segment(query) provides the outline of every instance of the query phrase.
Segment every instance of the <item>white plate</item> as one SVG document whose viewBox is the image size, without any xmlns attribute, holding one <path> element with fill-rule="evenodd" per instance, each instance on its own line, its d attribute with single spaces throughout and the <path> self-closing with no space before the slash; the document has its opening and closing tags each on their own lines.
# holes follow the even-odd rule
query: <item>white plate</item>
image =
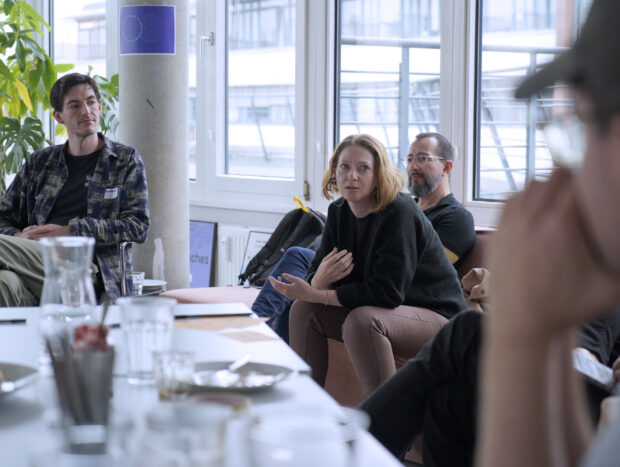
<svg viewBox="0 0 620 467">
<path fill-rule="evenodd" d="M 38 377 L 38 372 L 36 369 L 26 366 L 8 363 L 0 363 L 0 369 L 4 377 L 0 385 L 0 397 L 14 392 L 19 389 L 28 385 L 35 381 Z"/>
<path fill-rule="evenodd" d="M 256 362 L 251 362 L 245 365 L 236 372 L 231 372 L 226 369 L 233 361 L 226 361 L 224 362 L 204 362 L 196 363 L 193 378 L 193 388 L 197 390 L 221 390 L 241 392 L 251 392 L 271 387 L 287 378 L 295 372 L 291 369 L 283 366 Z"/>
<path fill-rule="evenodd" d="M 163 287 L 168 283 L 164 280 L 146 279 L 145 280 L 144 278 L 143 287 L 144 288 L 154 288 Z"/>
</svg>

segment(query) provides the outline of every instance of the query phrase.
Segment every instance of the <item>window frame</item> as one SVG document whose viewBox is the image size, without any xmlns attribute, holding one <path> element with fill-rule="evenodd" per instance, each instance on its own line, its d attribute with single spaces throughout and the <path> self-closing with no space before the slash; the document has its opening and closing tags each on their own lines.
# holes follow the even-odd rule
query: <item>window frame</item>
<svg viewBox="0 0 620 467">
<path fill-rule="evenodd" d="M 478 43 L 480 35 L 477 26 L 478 15 L 482 13 L 479 2 L 475 0 L 466 0 L 462 2 L 455 0 L 443 1 L 442 2 L 440 92 L 440 118 L 439 131 L 452 141 L 457 151 L 457 159 L 451 174 L 451 187 L 454 194 L 472 214 L 477 225 L 497 225 L 504 201 L 484 201 L 475 199 L 476 159 L 476 113 L 477 73 L 479 57 Z M 453 73 L 441 73 L 441 70 L 453 70 Z"/>
<path fill-rule="evenodd" d="M 285 212 L 292 207 L 292 197 L 303 192 L 305 149 L 305 134 L 306 82 L 305 78 L 307 51 L 306 35 L 307 27 L 305 20 L 307 9 L 305 0 L 297 0 L 295 23 L 295 141 L 294 179 L 289 179 L 232 175 L 224 174 L 226 143 L 226 124 L 227 120 L 226 99 L 226 73 L 214 71 L 226 69 L 226 47 L 227 27 L 225 2 L 214 0 L 197 0 L 197 81 L 196 98 L 198 103 L 196 111 L 196 180 L 190 182 L 191 205 L 230 209 Z M 213 45 L 208 44 L 211 32 L 214 38 Z"/>
<path fill-rule="evenodd" d="M 289 189 L 276 194 L 266 194 L 251 190 L 257 185 L 246 183 L 240 190 L 229 176 L 220 178 L 218 186 L 209 186 L 211 181 L 199 176 L 190 186 L 192 214 L 218 219 L 230 219 L 230 209 L 236 210 L 249 221 L 261 226 L 261 213 L 281 213 L 292 209 L 292 195 L 305 196 L 306 205 L 326 211 L 329 202 L 321 196 L 321 180 L 329 158 L 335 146 L 337 97 L 337 21 L 338 0 L 313 0 L 303 2 L 303 16 L 298 9 L 297 21 L 302 23 L 303 31 L 297 28 L 297 75 L 296 110 L 296 176 Z M 477 224 L 495 226 L 504 203 L 474 200 L 475 154 L 475 87 L 477 59 L 477 1 L 443 0 L 441 6 L 441 70 L 454 70 L 440 75 L 440 113 L 439 130 L 455 144 L 458 158 L 451 175 L 452 192 L 472 213 Z M 212 132 L 197 131 L 197 147 L 207 148 L 197 158 L 197 175 L 214 168 L 213 155 L 216 149 L 213 141 L 207 141 L 216 134 Z M 198 0 L 197 5 L 198 22 L 198 41 L 215 28 L 216 15 L 207 15 L 206 3 L 214 0 Z M 209 100 L 205 93 L 203 63 L 197 82 L 197 101 L 206 103 L 197 107 L 197 126 L 206 107 L 218 105 L 213 97 Z M 215 79 L 215 69 L 223 64 L 217 63 L 208 79 Z M 300 51 L 300 40 L 303 40 L 303 58 Z"/>
</svg>

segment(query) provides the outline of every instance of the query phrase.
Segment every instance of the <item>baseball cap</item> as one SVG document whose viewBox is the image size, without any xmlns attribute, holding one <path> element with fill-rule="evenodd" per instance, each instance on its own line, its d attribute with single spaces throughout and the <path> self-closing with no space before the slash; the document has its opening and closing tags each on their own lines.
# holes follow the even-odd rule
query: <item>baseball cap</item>
<svg viewBox="0 0 620 467">
<path fill-rule="evenodd" d="M 575 42 L 571 48 L 543 67 L 536 73 L 526 78 L 515 91 L 515 98 L 525 98 L 558 81 L 569 83 L 583 82 L 590 90 L 600 91 L 610 97 L 617 95 L 620 101 L 620 40 L 618 40 L 618 31 L 620 27 L 620 0 L 593 0 L 589 14 Z"/>
</svg>

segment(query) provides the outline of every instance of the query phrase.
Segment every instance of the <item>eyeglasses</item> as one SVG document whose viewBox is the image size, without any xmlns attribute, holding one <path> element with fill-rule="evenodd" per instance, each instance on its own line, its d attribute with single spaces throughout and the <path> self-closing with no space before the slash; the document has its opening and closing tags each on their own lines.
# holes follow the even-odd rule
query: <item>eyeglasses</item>
<svg viewBox="0 0 620 467">
<path fill-rule="evenodd" d="M 585 156 L 586 148 L 586 133 L 585 124 L 574 114 L 567 114 L 552 119 L 543 129 L 547 145 L 554 163 L 558 166 L 569 167 L 580 167 Z"/>
<path fill-rule="evenodd" d="M 438 156 L 428 155 L 423 154 L 419 154 L 414 156 L 410 155 L 404 158 L 400 158 L 401 162 L 407 166 L 411 165 L 414 159 L 419 166 L 423 166 L 427 164 L 431 159 L 446 160 L 446 158 Z"/>
</svg>

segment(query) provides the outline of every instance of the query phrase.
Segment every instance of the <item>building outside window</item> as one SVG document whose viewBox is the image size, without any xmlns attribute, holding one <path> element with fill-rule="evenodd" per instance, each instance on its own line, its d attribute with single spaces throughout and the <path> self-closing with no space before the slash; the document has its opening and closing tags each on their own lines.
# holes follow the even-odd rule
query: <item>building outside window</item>
<svg viewBox="0 0 620 467">
<path fill-rule="evenodd" d="M 526 182 L 536 178 L 547 178 L 552 170 L 552 161 L 544 138 L 543 127 L 553 116 L 571 111 L 573 101 L 565 86 L 557 85 L 542 91 L 525 102 L 515 100 L 513 96 L 515 88 L 524 77 L 552 59 L 572 44 L 581 25 L 585 19 L 591 0 L 523 0 L 508 2 L 501 0 L 482 0 L 479 4 L 478 20 L 479 42 L 476 123 L 475 171 L 474 198 L 481 200 L 503 200 L 512 193 L 523 189 Z"/>
<path fill-rule="evenodd" d="M 196 2 L 196 34 L 197 40 L 196 85 L 196 154 L 193 166 L 190 158 L 190 174 L 195 174 L 191 189 L 192 199 L 217 205 L 235 204 L 245 206 L 249 203 L 272 208 L 277 205 L 288 206 L 294 193 L 294 184 L 301 178 L 299 162 L 304 159 L 299 154 L 303 123 L 298 117 L 298 111 L 306 104 L 297 97 L 303 94 L 304 80 L 297 81 L 302 74 L 304 15 L 306 4 L 303 0 L 205 0 Z"/>
<path fill-rule="evenodd" d="M 78 2 L 67 0 L 56 0 L 52 1 L 51 22 L 53 34 L 53 56 L 56 63 L 70 63 L 75 65 L 71 72 L 87 73 L 90 65 L 93 69 L 93 74 L 106 76 L 106 7 L 104 1 L 84 0 Z"/>
<path fill-rule="evenodd" d="M 400 158 L 406 154 L 410 141 L 420 132 L 437 131 L 439 123 L 440 88 L 440 1 L 362 0 L 342 0 L 338 2 L 337 107 L 336 141 L 355 133 L 368 133 L 378 138 L 387 148 L 393 163 L 397 166 Z"/>
<path fill-rule="evenodd" d="M 226 98 L 227 120 L 225 174 L 258 177 L 274 177 L 292 179 L 294 175 L 295 143 L 295 0 L 262 0 L 250 1 L 226 0 L 227 31 L 226 76 Z"/>
</svg>

